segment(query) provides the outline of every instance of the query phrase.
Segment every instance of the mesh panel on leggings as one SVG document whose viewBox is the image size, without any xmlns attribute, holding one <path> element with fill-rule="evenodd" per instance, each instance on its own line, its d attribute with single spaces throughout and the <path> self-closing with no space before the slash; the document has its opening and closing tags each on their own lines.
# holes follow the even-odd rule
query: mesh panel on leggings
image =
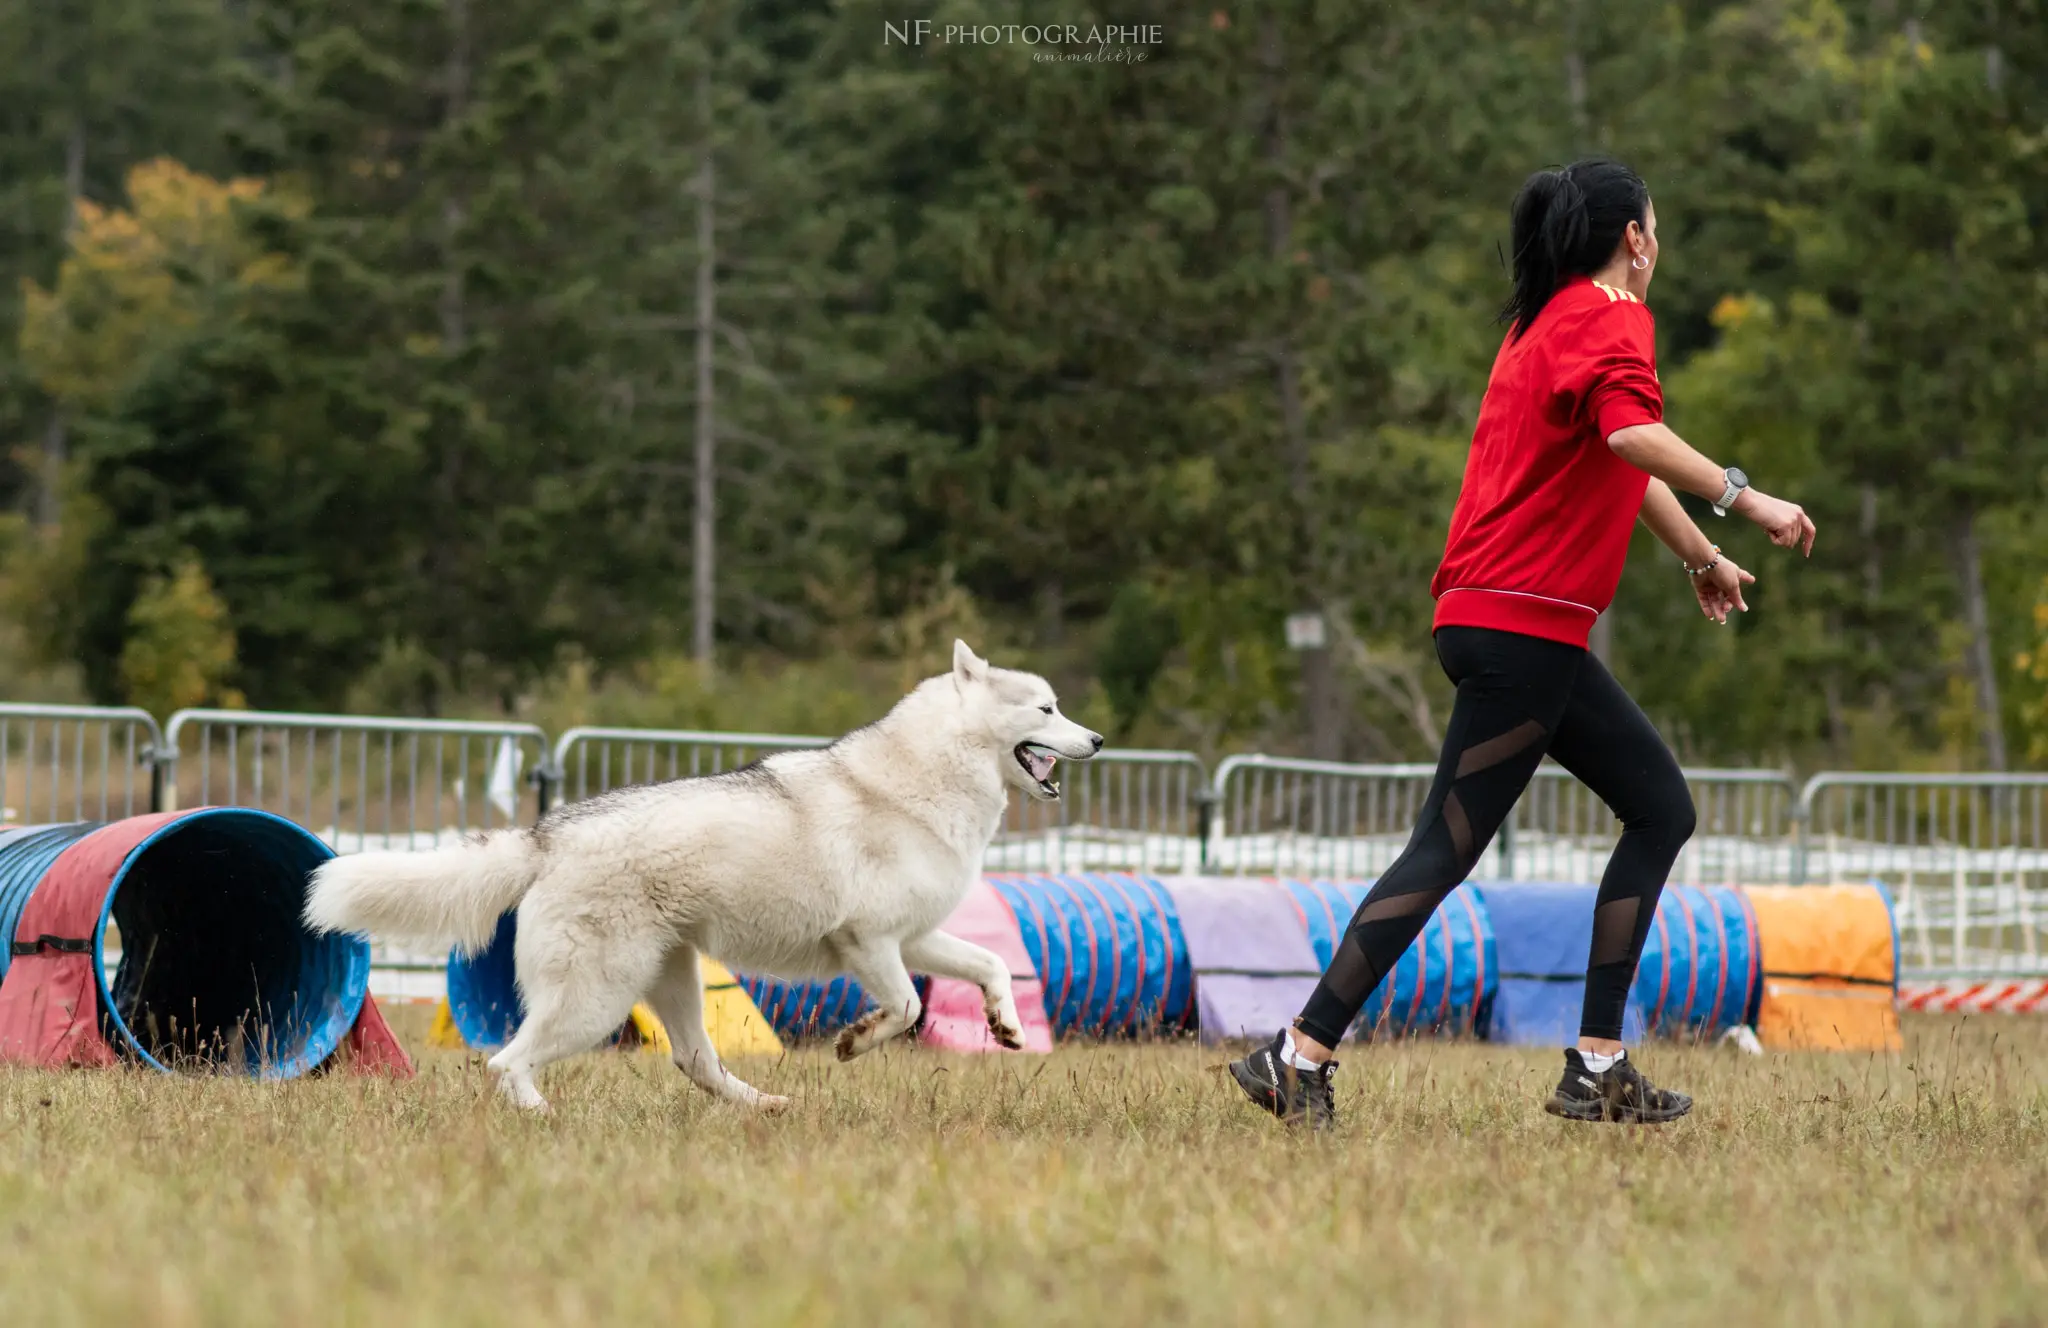
<svg viewBox="0 0 2048 1328">
<path fill-rule="evenodd" d="M 1601 903 L 1595 911 L 1590 963 L 1595 967 L 1628 962 L 1634 957 L 1636 942 L 1635 931 L 1641 903 L 1640 896 L 1631 895 Z"/>
<path fill-rule="evenodd" d="M 1636 910 L 1642 907 L 1642 900 L 1636 896 L 1625 896 L 1619 900 L 1610 900 L 1593 911 L 1593 966 L 1605 963 L 1625 963 L 1636 948 Z"/>
</svg>

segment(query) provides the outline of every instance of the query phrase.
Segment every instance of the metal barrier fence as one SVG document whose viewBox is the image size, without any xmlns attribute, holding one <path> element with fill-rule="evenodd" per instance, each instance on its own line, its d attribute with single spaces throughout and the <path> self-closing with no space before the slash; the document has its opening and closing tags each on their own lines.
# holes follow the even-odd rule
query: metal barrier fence
<svg viewBox="0 0 2048 1328">
<path fill-rule="evenodd" d="M 1053 804 L 1015 796 L 984 861 L 988 870 L 1057 872 L 1102 869 L 1186 871 L 1199 869 L 1207 770 L 1193 753 L 1134 750 L 1106 753 L 1090 761 L 1061 766 L 1062 800 Z M 619 787 L 728 771 L 775 752 L 826 747 L 832 739 L 808 736 L 584 727 L 565 732 L 555 746 L 550 773 L 564 801 L 575 801 Z"/>
<path fill-rule="evenodd" d="M 821 748 L 834 740 L 815 736 L 594 727 L 577 727 L 566 731 L 554 745 L 548 777 L 554 784 L 556 800 L 577 801 L 615 788 L 718 773 L 747 765 L 775 752 Z"/>
<path fill-rule="evenodd" d="M 1201 871 L 1209 772 L 1196 755 L 1181 751 L 1127 750 L 1105 752 L 1087 761 L 1060 764 L 1062 798 L 1046 804 L 1013 793 L 1005 820 L 984 860 L 987 870 L 1059 873 L 1110 869 L 1182 874 Z"/>
<path fill-rule="evenodd" d="M 1251 755 L 1226 758 L 1217 769 L 1207 864 L 1214 874 L 1370 878 L 1383 871 L 1404 848 L 1436 771 L 1429 764 L 1351 765 Z M 1685 772 L 1699 813 L 1699 829 L 1674 868 L 1672 880 L 1695 884 L 1787 879 L 1793 857 L 1798 789 L 1787 775 L 1769 771 L 1696 769 Z M 1475 869 L 1475 877 L 1597 882 L 1619 834 L 1619 826 L 1603 803 L 1559 766 L 1544 764 Z"/>
<path fill-rule="evenodd" d="M 599 728 L 573 728 L 550 749 L 540 728 L 525 724 L 208 710 L 179 711 L 164 730 L 137 708 L 0 704 L 0 822 L 105 819 L 207 803 L 261 807 L 298 820 L 339 850 L 431 847 L 473 829 L 533 822 L 557 799 L 578 800 L 616 787 L 725 771 L 774 752 L 826 746 L 822 737 Z M 2048 775 L 1820 773 L 1800 788 L 1773 771 L 1688 770 L 1700 824 L 1672 874 L 1688 884 L 1881 880 L 1896 898 L 1904 967 L 1915 975 L 2048 975 Z M 1358 878 L 1377 876 L 1404 847 L 1435 770 L 1429 765 L 1345 765 L 1254 755 L 1229 757 L 1211 775 L 1193 753 L 1115 750 L 1062 768 L 1063 800 L 1049 805 L 1016 797 L 984 861 L 987 869 L 1043 872 L 1109 869 Z M 1559 767 L 1544 765 L 1474 873 L 1496 879 L 1597 880 L 1619 830 L 1602 804 Z"/>
<path fill-rule="evenodd" d="M 155 764 L 165 742 L 154 718 L 139 708 L 20 704 L 0 704 L 0 823 L 25 824 L 49 821 L 105 820 L 148 812 L 156 805 Z"/>
<path fill-rule="evenodd" d="M 530 823 L 541 813 L 544 794 L 540 779 L 524 777 L 527 770 L 540 770 L 547 754 L 545 734 L 536 726 L 518 723 L 428 720 L 216 710 L 183 710 L 171 717 L 160 752 L 160 809 L 211 804 L 257 807 L 299 821 L 340 852 L 382 848 L 424 848 L 450 841 L 471 830 Z"/>
<path fill-rule="evenodd" d="M 2048 975 L 2041 933 L 2048 920 L 2048 774 L 1829 773 L 1810 778 L 1801 795 L 1799 849 L 1787 878 L 1798 883 L 1877 879 L 1892 890 L 1899 924 L 1902 965 L 1919 975 Z"/>
</svg>

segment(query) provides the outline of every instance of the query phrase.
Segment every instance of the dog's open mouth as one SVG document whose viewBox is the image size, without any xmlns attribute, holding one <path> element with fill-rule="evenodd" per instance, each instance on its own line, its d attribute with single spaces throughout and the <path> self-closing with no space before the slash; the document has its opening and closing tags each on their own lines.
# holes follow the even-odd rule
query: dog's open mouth
<svg viewBox="0 0 2048 1328">
<path fill-rule="evenodd" d="M 1013 749 L 1014 757 L 1030 778 L 1035 781 L 1041 793 L 1049 799 L 1058 799 L 1060 795 L 1060 785 L 1050 777 L 1058 759 L 1057 754 L 1046 748 L 1026 741 Z"/>
</svg>

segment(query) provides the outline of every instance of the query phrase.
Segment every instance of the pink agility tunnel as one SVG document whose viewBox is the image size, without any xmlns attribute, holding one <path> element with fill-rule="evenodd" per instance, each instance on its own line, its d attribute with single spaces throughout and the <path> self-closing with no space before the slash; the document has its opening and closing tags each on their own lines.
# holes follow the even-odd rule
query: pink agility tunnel
<svg viewBox="0 0 2048 1328">
<path fill-rule="evenodd" d="M 411 1065 L 368 997 L 369 946 L 358 937 L 310 934 L 300 922 L 309 873 L 333 854 L 320 840 L 288 820 L 248 808 L 206 808 L 130 818 L 102 826 L 80 824 L 0 833 L 0 926 L 10 939 L 0 994 L 0 1059 L 45 1066 L 104 1066 L 126 1059 L 157 1069 L 232 1070 L 263 1078 L 291 1078 L 329 1065 L 341 1053 L 355 1068 L 410 1073 Z"/>
</svg>

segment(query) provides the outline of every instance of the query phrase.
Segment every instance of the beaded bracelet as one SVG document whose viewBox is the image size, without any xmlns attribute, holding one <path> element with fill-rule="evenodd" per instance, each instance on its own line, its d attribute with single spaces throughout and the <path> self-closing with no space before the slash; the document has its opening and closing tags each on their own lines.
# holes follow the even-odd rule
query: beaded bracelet
<svg viewBox="0 0 2048 1328">
<path fill-rule="evenodd" d="M 1709 560 L 1702 565 L 1696 568 L 1682 562 L 1681 565 L 1689 577 L 1696 577 L 1712 570 L 1719 564 L 1721 551 L 1719 546 L 1712 546 Z"/>
</svg>

